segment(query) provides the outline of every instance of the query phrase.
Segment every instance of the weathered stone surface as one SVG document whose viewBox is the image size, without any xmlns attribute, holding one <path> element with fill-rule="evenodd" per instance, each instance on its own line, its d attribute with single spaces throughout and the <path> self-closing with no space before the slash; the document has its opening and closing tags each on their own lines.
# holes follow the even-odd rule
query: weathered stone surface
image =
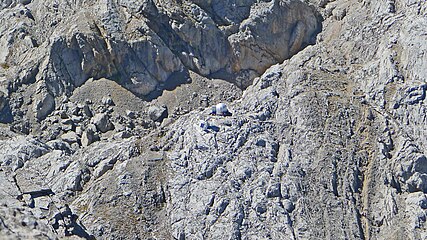
<svg viewBox="0 0 427 240">
<path fill-rule="evenodd" d="M 103 133 L 114 129 L 114 125 L 111 123 L 110 118 L 107 114 L 100 113 L 102 114 L 97 114 L 92 118 L 92 122 L 96 127 L 96 129 Z"/>
<path fill-rule="evenodd" d="M 251 84 L 251 79 L 258 75 L 262 74 L 267 68 L 288 58 L 297 52 L 306 45 L 314 43 L 316 33 L 320 31 L 321 27 L 319 20 L 320 16 L 316 16 L 316 14 L 310 7 L 299 1 L 269 1 L 271 2 L 260 3 L 258 8 L 251 8 L 250 14 L 247 19 L 241 22 L 238 32 L 228 36 L 235 59 L 233 66 L 234 71 L 242 73 L 242 78 L 248 79 L 238 83 L 245 87 Z"/>
<path fill-rule="evenodd" d="M 425 239 L 427 213 L 426 102 L 427 2 L 418 0 L 324 1 L 275 0 L 271 1 L 246 0 L 126 1 L 11 1 L 0 1 L 0 121 L 8 124 L 0 124 L 0 236 L 9 239 L 93 239 Z M 225 102 L 233 116 L 210 116 L 210 106 Z M 202 129 L 200 122 L 210 126 Z"/>
<path fill-rule="evenodd" d="M 42 120 L 45 118 L 54 110 L 55 106 L 55 101 L 52 95 L 51 94 L 44 91 L 42 91 L 37 95 L 35 96 L 33 109 L 35 116 L 38 120 Z"/>
<path fill-rule="evenodd" d="M 167 108 L 163 106 L 159 107 L 155 106 L 150 106 L 148 110 L 148 114 L 151 120 L 161 122 L 164 121 L 162 120 L 168 117 L 168 112 Z"/>
<path fill-rule="evenodd" d="M 79 140 L 77 134 L 74 132 L 68 132 L 66 133 L 61 136 L 61 139 L 70 144 L 77 142 Z"/>
<path fill-rule="evenodd" d="M 82 146 L 88 146 L 99 139 L 99 135 L 98 137 L 95 132 L 96 128 L 95 126 L 91 127 L 90 124 L 87 129 L 82 133 L 81 142 Z"/>
</svg>

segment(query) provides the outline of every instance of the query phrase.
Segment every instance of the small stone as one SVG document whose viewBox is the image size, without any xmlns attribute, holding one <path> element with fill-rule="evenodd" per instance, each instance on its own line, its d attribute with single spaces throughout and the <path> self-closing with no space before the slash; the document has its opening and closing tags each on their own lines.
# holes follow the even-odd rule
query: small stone
<svg viewBox="0 0 427 240">
<path fill-rule="evenodd" d="M 49 205 L 50 207 L 51 202 L 49 198 L 49 196 L 41 196 L 43 197 L 39 197 L 34 199 L 35 205 L 38 208 L 40 208 L 44 210 L 49 210 Z"/>
<path fill-rule="evenodd" d="M 159 147 L 156 145 L 154 145 L 150 147 L 150 151 L 155 151 L 156 152 L 160 151 Z"/>
<path fill-rule="evenodd" d="M 93 124 L 88 124 L 86 128 L 86 130 L 90 130 L 89 129 L 95 133 L 97 130 L 96 126 Z"/>
<path fill-rule="evenodd" d="M 75 142 L 71 144 L 71 149 L 73 149 L 75 151 L 79 149 L 80 147 L 79 143 Z"/>
<path fill-rule="evenodd" d="M 93 113 L 92 112 L 87 104 L 86 104 L 81 108 L 85 116 L 89 118 L 93 117 Z"/>
<path fill-rule="evenodd" d="M 279 183 L 277 183 L 272 185 L 268 188 L 267 193 L 267 198 L 281 197 L 281 184 Z"/>
<path fill-rule="evenodd" d="M 267 211 L 267 207 L 265 203 L 258 203 L 255 208 L 256 211 L 260 214 L 262 214 L 266 212 Z"/>
<path fill-rule="evenodd" d="M 56 115 L 59 115 L 61 119 L 68 119 L 69 117 L 65 110 L 60 110 L 60 112 Z"/>
<path fill-rule="evenodd" d="M 81 127 L 79 125 L 78 128 L 77 126 L 75 131 L 78 136 L 81 136 L 83 132 Z"/>
<path fill-rule="evenodd" d="M 61 124 L 68 125 L 72 125 L 73 123 L 74 122 L 70 119 L 65 119 L 61 121 Z"/>
<path fill-rule="evenodd" d="M 62 125 L 62 129 L 64 132 L 73 131 L 75 126 L 73 125 L 75 124 L 65 124 L 67 125 Z"/>
<path fill-rule="evenodd" d="M 85 119 L 81 116 L 72 116 L 71 120 L 73 121 L 71 122 L 78 123 L 79 123 L 83 121 Z"/>
<path fill-rule="evenodd" d="M 262 147 L 266 147 L 266 141 L 262 139 L 261 139 L 257 140 L 257 141 L 255 145 L 258 146 Z"/>
<path fill-rule="evenodd" d="M 115 126 L 115 130 L 116 132 L 120 132 L 125 131 L 127 127 L 122 124 L 118 123 L 115 123 L 114 126 Z"/>
<path fill-rule="evenodd" d="M 64 134 L 61 137 L 62 140 L 71 144 L 77 142 L 78 138 L 77 134 L 74 132 L 68 132 Z"/>
<path fill-rule="evenodd" d="M 408 188 L 409 192 L 414 192 L 421 191 L 425 193 L 427 193 L 427 174 L 425 173 L 423 173 L 415 172 L 407 181 L 409 189 Z"/>
<path fill-rule="evenodd" d="M 127 131 L 122 131 L 114 135 L 114 139 L 124 139 L 129 138 L 133 135 Z"/>
<path fill-rule="evenodd" d="M 47 144 L 48 146 L 53 149 L 58 150 L 69 152 L 70 150 L 70 145 L 66 142 L 62 140 L 58 139 L 57 139 L 47 142 Z"/>
<path fill-rule="evenodd" d="M 126 110 L 126 116 L 132 119 L 134 119 L 136 117 L 136 113 L 135 112 L 130 110 Z"/>
<path fill-rule="evenodd" d="M 333 10 L 332 13 L 333 15 L 336 20 L 341 20 L 346 16 L 347 12 L 348 11 L 344 8 L 337 8 Z"/>
<path fill-rule="evenodd" d="M 114 106 L 114 104 L 113 100 L 109 97 L 103 97 L 101 101 L 102 104 L 108 106 Z"/>
</svg>

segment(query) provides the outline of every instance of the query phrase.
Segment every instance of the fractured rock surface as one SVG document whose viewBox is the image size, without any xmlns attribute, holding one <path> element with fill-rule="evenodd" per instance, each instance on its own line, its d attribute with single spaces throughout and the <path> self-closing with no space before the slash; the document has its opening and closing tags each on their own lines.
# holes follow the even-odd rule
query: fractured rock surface
<svg viewBox="0 0 427 240">
<path fill-rule="evenodd" d="M 421 0 L 307 1 L 289 0 L 157 1 L 8 1 L 0 3 L 0 238 L 11 239 L 368 239 L 427 239 L 427 121 L 427 71 L 427 3 Z M 233 116 L 211 115 L 211 106 L 224 102 Z"/>
</svg>

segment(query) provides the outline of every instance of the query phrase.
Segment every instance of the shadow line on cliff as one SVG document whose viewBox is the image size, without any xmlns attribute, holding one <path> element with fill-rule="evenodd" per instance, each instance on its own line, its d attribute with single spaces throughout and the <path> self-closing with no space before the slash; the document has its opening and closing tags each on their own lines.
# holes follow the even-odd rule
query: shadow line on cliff
<svg viewBox="0 0 427 240">
<path fill-rule="evenodd" d="M 145 96 L 141 96 L 142 99 L 149 102 L 154 100 L 161 96 L 165 90 L 168 91 L 172 91 L 178 87 L 184 84 L 188 84 L 192 82 L 188 70 L 182 70 L 184 71 L 176 72 L 172 73 L 166 81 L 160 84 L 159 85 L 156 89 L 147 95 Z"/>
</svg>

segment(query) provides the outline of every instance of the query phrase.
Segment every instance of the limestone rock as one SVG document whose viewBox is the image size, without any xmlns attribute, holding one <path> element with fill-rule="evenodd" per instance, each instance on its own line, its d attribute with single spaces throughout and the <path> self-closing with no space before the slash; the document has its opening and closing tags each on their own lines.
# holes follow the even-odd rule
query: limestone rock
<svg viewBox="0 0 427 240">
<path fill-rule="evenodd" d="M 103 97 L 101 100 L 102 104 L 110 106 L 115 104 L 114 103 L 113 100 L 109 97 Z"/>
<path fill-rule="evenodd" d="M 114 129 L 114 125 L 111 123 L 110 118 L 107 114 L 101 113 L 100 114 L 96 114 L 92 119 L 92 123 L 96 126 L 96 129 L 103 133 Z"/>
<path fill-rule="evenodd" d="M 70 144 L 74 143 L 78 141 L 78 137 L 76 133 L 71 131 L 66 133 L 61 136 L 61 139 Z"/>
<path fill-rule="evenodd" d="M 166 118 L 168 117 L 168 112 L 167 108 L 163 106 L 159 107 L 155 106 L 150 106 L 148 110 L 148 114 L 151 120 L 161 122 Z"/>
<path fill-rule="evenodd" d="M 35 97 L 33 110 L 35 114 L 35 116 L 38 120 L 42 120 L 48 116 L 54 109 L 55 107 L 55 101 L 52 95 L 48 93 L 44 92 L 41 93 Z"/>
<path fill-rule="evenodd" d="M 264 72 L 267 68 L 276 63 L 281 62 L 294 54 L 300 49 L 306 45 L 314 43 L 314 37 L 321 27 L 315 11 L 306 5 L 299 1 L 272 1 L 260 4 L 263 8 L 252 8 L 249 17 L 241 22 L 238 32 L 228 37 L 235 56 L 237 60 L 233 65 L 234 71 L 250 74 L 245 76 L 250 79 Z M 244 87 L 252 83 L 246 81 L 241 83 Z M 264 34 L 267 32 L 271 34 Z"/>
<path fill-rule="evenodd" d="M 426 102 L 427 2 L 419 0 L 326 1 L 322 0 L 243 0 L 203 0 L 43 1 L 39 0 L 21 1 L 7 0 L 0 3 L 0 236 L 7 239 L 291 239 L 426 239 L 427 145 Z M 211 115 L 209 107 L 225 101 L 232 114 L 227 116 Z"/>
<path fill-rule="evenodd" d="M 81 138 L 81 142 L 82 146 L 88 146 L 99 139 L 95 132 L 96 128 L 95 126 L 91 127 L 88 127 L 82 134 Z"/>
</svg>

